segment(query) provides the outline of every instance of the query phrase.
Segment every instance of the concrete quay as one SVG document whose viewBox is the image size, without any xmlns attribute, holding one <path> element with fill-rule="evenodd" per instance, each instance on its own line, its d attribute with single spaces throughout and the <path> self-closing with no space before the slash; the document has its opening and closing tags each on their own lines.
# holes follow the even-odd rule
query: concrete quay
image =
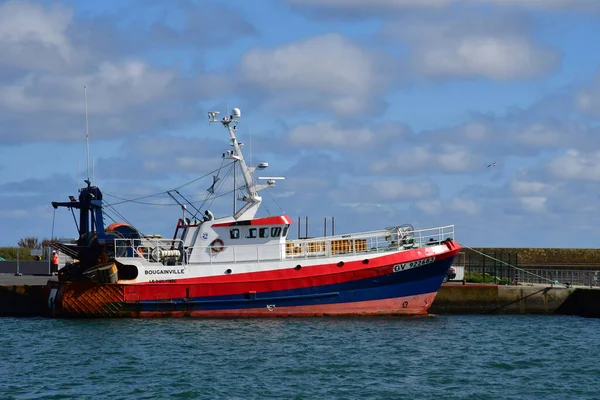
<svg viewBox="0 0 600 400">
<path fill-rule="evenodd" d="M 586 317 L 600 318 L 600 288 L 574 287 L 566 288 L 561 285 L 507 285 L 447 283 L 442 285 L 430 310 L 431 314 L 530 314 L 563 315 L 576 315 Z"/>
<path fill-rule="evenodd" d="M 554 315 L 575 315 L 585 317 L 600 318 L 600 289 L 593 289 L 585 287 L 572 287 L 535 285 L 529 286 L 521 285 L 511 286 L 507 285 L 446 283 L 442 285 L 429 312 L 436 315 L 455 314 L 531 314 Z M 48 280 L 56 280 L 56 277 L 44 276 L 17 276 L 0 274 L 0 316 L 26 317 L 46 315 L 49 292 L 47 285 Z"/>
</svg>

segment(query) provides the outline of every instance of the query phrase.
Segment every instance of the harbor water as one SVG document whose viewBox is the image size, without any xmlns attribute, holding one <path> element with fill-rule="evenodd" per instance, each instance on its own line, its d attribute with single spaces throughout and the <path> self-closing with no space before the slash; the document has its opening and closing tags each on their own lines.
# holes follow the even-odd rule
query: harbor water
<svg viewBox="0 0 600 400">
<path fill-rule="evenodd" d="M 599 399 L 600 393 L 600 320 L 561 316 L 497 316 L 471 315 L 398 318 L 217 319 L 58 320 L 39 318 L 0 318 L 0 399 L 96 399 L 100 398 L 141 399 L 171 398 L 182 399 L 267 399 Z"/>
</svg>

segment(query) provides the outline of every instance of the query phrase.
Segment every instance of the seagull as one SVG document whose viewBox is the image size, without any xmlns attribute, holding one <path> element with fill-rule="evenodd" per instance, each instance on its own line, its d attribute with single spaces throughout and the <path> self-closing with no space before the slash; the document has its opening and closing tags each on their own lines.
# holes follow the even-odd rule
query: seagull
<svg viewBox="0 0 600 400">
<path fill-rule="evenodd" d="M 487 166 L 487 168 L 496 166 L 497 164 L 497 162 L 494 162 L 490 164 Z"/>
</svg>

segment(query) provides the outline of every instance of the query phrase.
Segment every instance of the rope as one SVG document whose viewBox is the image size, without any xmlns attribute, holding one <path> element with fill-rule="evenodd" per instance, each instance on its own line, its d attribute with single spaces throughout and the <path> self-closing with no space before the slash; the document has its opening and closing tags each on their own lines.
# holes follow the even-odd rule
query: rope
<svg viewBox="0 0 600 400">
<path fill-rule="evenodd" d="M 110 208 L 118 217 L 122 219 L 122 221 L 123 221 L 132 226 L 135 226 L 127 220 L 119 211 L 114 208 L 114 206 L 108 203 L 106 203 L 107 208 Z M 141 230 L 140 233 L 142 234 Z M 113 220 L 114 222 L 114 219 Z"/>
<path fill-rule="evenodd" d="M 275 199 L 275 197 L 271 195 L 271 194 L 267 192 L 267 195 L 271 201 L 273 201 L 275 204 L 280 210 L 282 214 L 286 214 L 282 207 L 280 205 Z M 268 212 L 270 216 L 270 214 L 267 209 L 267 213 Z M 266 205 L 265 206 L 266 208 Z"/>
<path fill-rule="evenodd" d="M 113 205 L 118 205 L 123 203 L 132 202 L 136 202 L 141 204 L 154 205 L 168 205 L 164 204 L 144 203 L 138 201 L 148 198 L 162 195 L 167 194 L 168 191 L 178 190 L 208 176 L 213 174 L 219 171 L 226 166 L 234 162 L 224 165 L 222 161 L 222 165 L 218 168 L 188 182 L 176 187 L 176 188 L 161 192 L 139 197 L 131 199 L 127 199 L 114 195 L 118 193 L 113 193 L 104 191 L 103 194 L 119 199 L 124 201 L 113 203 Z"/>
<path fill-rule="evenodd" d="M 177 204 L 156 203 L 144 202 L 134 199 L 128 199 L 117 196 L 112 194 L 106 193 L 105 193 L 107 196 L 115 198 L 123 201 L 112 203 L 114 205 L 119 205 L 125 203 L 132 203 L 145 205 L 156 206 L 177 206 Z M 163 193 L 158 194 L 153 195 L 151 196 L 155 196 L 162 195 Z M 164 193 L 168 194 L 168 191 Z"/>
<path fill-rule="evenodd" d="M 55 224 L 56 208 L 54 208 L 52 224 L 51 237 L 51 241 L 55 240 L 54 239 L 54 230 Z"/>
<path fill-rule="evenodd" d="M 234 163 L 234 160 L 229 163 L 224 165 L 224 161 L 222 161 L 221 166 L 218 168 L 206 174 L 188 182 L 181 185 L 175 188 L 174 189 L 174 190 L 178 190 L 186 186 L 199 180 L 215 173 L 215 172 L 219 173 L 221 169 L 222 169 L 229 165 Z"/>
<path fill-rule="evenodd" d="M 195 207 L 193 203 L 192 203 L 185 197 L 176 189 L 175 188 L 175 192 L 189 204 L 196 210 L 196 213 L 200 213 L 201 211 L 197 208 Z"/>
<path fill-rule="evenodd" d="M 104 208 L 102 210 L 103 215 L 109 219 L 114 223 L 118 222 L 109 214 L 109 212 L 108 214 Z"/>
<path fill-rule="evenodd" d="M 210 209 L 215 200 L 220 197 L 230 194 L 237 190 L 237 187 L 227 192 L 218 194 L 218 195 L 208 193 L 198 208 L 204 208 L 205 204 L 207 209 Z M 232 167 L 228 169 L 224 177 L 222 178 L 214 189 L 218 193 L 224 185 L 229 176 L 232 175 L 235 164 L 233 162 L 228 164 Z M 194 220 L 199 212 L 199 211 L 193 216 Z M 194 204 L 198 204 L 200 201 L 193 203 Z"/>
<path fill-rule="evenodd" d="M 498 262 L 514 269 L 541 279 L 548 281 L 552 284 L 559 284 L 568 287 L 568 285 L 563 283 L 559 283 L 558 281 L 547 278 L 540 275 L 535 274 L 531 272 L 515 266 L 501 260 L 479 251 L 462 244 L 461 245 L 465 248 L 470 250 L 483 256 Z"/>
</svg>

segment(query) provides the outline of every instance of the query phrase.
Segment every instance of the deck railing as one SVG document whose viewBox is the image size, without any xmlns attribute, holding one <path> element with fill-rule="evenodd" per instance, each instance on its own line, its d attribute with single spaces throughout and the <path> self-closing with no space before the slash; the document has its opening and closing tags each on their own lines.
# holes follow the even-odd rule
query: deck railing
<svg viewBox="0 0 600 400">
<path fill-rule="evenodd" d="M 115 256 L 119 257 L 142 258 L 151 261 L 162 262 L 171 259 L 175 259 L 180 263 L 187 263 L 186 253 L 181 251 L 183 248 L 183 242 L 179 239 L 168 239 L 144 237 L 140 239 L 114 239 Z"/>
<path fill-rule="evenodd" d="M 188 260 L 195 258 L 194 253 L 209 254 L 206 263 L 227 263 L 307 259 L 332 257 L 407 250 L 439 244 L 448 239 L 454 240 L 454 225 L 416 230 L 409 226 L 405 225 L 376 231 L 315 238 L 288 240 L 283 243 L 252 245 L 243 245 L 225 246 L 224 250 L 220 252 L 213 251 L 210 246 L 196 246 L 184 248 L 181 240 L 147 238 L 139 239 L 115 239 L 115 250 L 118 257 L 128 257 L 143 258 L 150 261 L 167 263 L 188 264 Z"/>
<path fill-rule="evenodd" d="M 340 255 L 406 250 L 438 244 L 447 239 L 454 239 L 454 225 L 416 230 L 406 226 L 402 226 L 376 231 L 316 238 L 290 240 L 286 241 L 286 258 L 330 257 Z"/>
</svg>

